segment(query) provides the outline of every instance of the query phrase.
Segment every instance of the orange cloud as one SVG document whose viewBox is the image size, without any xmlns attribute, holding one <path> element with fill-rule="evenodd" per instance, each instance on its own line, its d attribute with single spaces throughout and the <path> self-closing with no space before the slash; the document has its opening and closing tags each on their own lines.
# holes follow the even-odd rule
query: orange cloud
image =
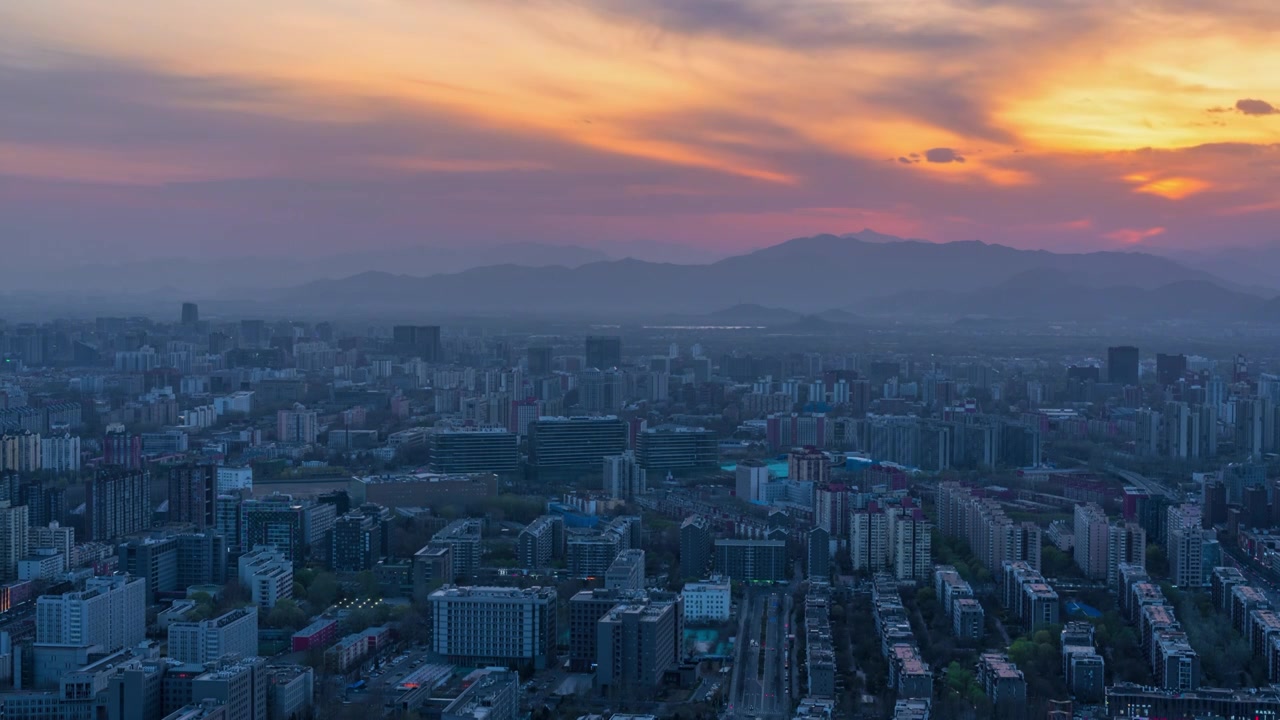
<svg viewBox="0 0 1280 720">
<path fill-rule="evenodd" d="M 1152 237 L 1158 236 L 1166 232 L 1166 229 L 1162 227 L 1151 227 L 1146 229 L 1132 228 L 1126 228 L 1113 231 L 1104 235 L 1104 237 L 1129 245 L 1138 244 Z"/>
<path fill-rule="evenodd" d="M 1173 200 L 1180 200 L 1210 188 L 1210 183 L 1196 178 L 1181 176 L 1173 176 L 1154 179 L 1145 174 L 1133 174 L 1124 177 L 1127 181 L 1138 184 L 1134 192 L 1150 194 Z"/>
</svg>

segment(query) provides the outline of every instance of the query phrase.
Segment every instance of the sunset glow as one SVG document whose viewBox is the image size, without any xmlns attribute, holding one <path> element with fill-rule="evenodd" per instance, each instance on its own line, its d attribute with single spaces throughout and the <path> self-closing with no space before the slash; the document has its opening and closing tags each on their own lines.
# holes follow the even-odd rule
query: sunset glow
<svg viewBox="0 0 1280 720">
<path fill-rule="evenodd" d="M 331 213 L 364 218 L 369 241 L 402 247 L 413 243 L 528 240 L 598 244 L 648 240 L 747 249 L 809 232 L 904 228 L 933 240 L 973 239 L 1067 250 L 1160 243 L 1194 247 L 1210 228 L 1243 244 L 1271 239 L 1280 216 L 1274 197 L 1280 174 L 1280 92 L 1280 17 L 1266 3 L 1238 0 L 1202 6 L 1178 2 L 967 3 L 941 0 L 776 3 L 768 0 L 484 0 L 428 3 L 399 0 L 152 1 L 45 0 L 0 6 L 0 212 L 14 228 L 53 227 L 70 249 L 90 230 L 112 247 L 175 242 L 169 228 L 194 217 L 249 247 L 318 248 L 310 228 Z M 289 203 L 310 192 L 321 209 L 286 222 L 261 220 L 264 209 Z M 31 203 L 34 186 L 75 185 L 80 201 Z"/>
</svg>

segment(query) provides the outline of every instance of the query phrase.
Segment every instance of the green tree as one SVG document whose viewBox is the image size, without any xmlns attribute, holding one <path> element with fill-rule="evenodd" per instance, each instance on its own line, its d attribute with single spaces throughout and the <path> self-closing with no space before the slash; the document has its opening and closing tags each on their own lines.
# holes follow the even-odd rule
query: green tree
<svg viewBox="0 0 1280 720">
<path fill-rule="evenodd" d="M 267 616 L 267 624 L 274 628 L 289 630 L 297 630 L 304 626 L 308 620 L 307 615 L 293 600 L 283 599 L 278 601 Z"/>
<path fill-rule="evenodd" d="M 307 597 L 313 608 L 317 611 L 321 611 L 332 605 L 339 596 L 339 586 L 334 575 L 327 572 L 319 572 L 308 588 Z"/>
</svg>

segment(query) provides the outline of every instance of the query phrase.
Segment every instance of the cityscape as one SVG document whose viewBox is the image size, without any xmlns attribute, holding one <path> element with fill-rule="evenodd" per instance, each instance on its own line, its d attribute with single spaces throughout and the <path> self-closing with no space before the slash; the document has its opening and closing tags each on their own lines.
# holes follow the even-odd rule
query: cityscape
<svg viewBox="0 0 1280 720">
<path fill-rule="evenodd" d="M 380 716 L 461 718 L 1007 718 L 1270 717 L 1280 706 L 1280 562 L 1280 377 L 1275 356 L 1203 355 L 1096 343 L 1096 333 L 953 329 L 948 344 L 982 346 L 984 353 L 938 354 L 918 327 L 883 327 L 870 336 L 837 322 L 687 327 L 633 324 L 610 327 L 560 320 L 534 332 L 483 324 L 351 326 L 329 321 L 206 318 L 196 302 L 172 307 L 171 318 L 105 317 L 1 325 L 0 424 L 0 668 L 5 718 L 294 720 Z M 1187 328 L 1182 344 L 1204 348 L 1210 328 Z"/>
<path fill-rule="evenodd" d="M 1280 6 L 1273 0 L 294 0 L 0 0 L 0 720 L 1280 720 Z"/>
</svg>

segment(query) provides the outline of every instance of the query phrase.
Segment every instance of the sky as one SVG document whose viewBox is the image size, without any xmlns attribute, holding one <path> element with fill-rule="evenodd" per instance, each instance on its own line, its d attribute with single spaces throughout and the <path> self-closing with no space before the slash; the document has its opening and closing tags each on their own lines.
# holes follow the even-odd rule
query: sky
<svg viewBox="0 0 1280 720">
<path fill-rule="evenodd" d="M 938 241 L 971 239 L 1071 252 L 1099 249 L 1200 250 L 1280 241 L 1280 16 L 1271 0 L 1132 0 L 455 0 L 0 0 L 0 235 L 11 269 L 154 258 L 294 257 L 424 247 L 479 247 L 516 242 L 579 244 L 622 255 L 644 247 L 671 259 L 730 254 L 820 232 L 875 231 Z"/>
</svg>

